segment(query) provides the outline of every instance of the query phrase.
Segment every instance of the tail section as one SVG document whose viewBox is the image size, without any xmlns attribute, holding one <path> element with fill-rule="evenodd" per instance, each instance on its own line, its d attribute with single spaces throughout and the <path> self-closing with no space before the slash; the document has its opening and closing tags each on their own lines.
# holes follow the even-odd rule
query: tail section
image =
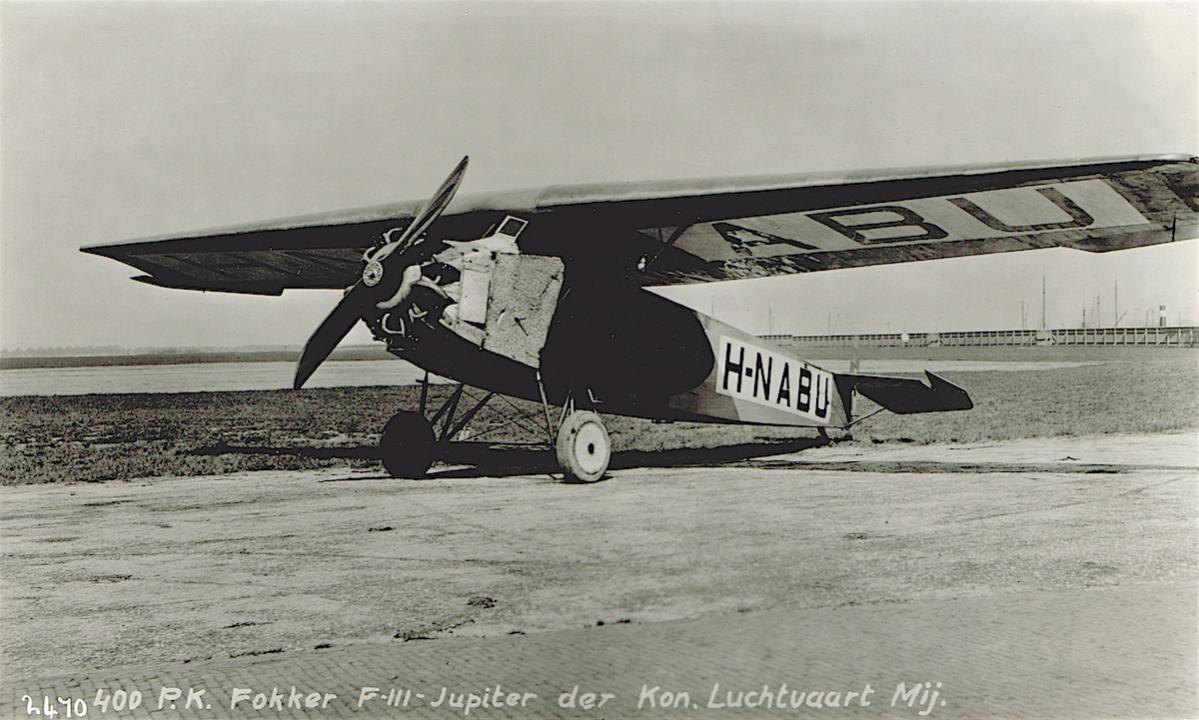
<svg viewBox="0 0 1199 720">
<path fill-rule="evenodd" d="M 904 414 L 964 410 L 972 408 L 974 404 L 965 390 L 930 372 L 926 372 L 927 382 L 916 379 L 866 375 L 853 372 L 842 374 L 819 367 L 762 338 L 755 337 L 701 313 L 697 312 L 711 347 L 713 366 L 706 380 L 690 391 L 669 397 L 670 407 L 687 419 L 754 424 L 811 427 L 847 427 L 854 422 L 853 399 L 856 393 L 895 413 Z"/>
<path fill-rule="evenodd" d="M 973 407 L 973 402 L 966 390 L 929 371 L 925 371 L 927 384 L 917 379 L 853 374 L 835 374 L 835 381 L 848 415 L 852 412 L 851 398 L 854 391 L 890 411 L 899 414 L 969 410 Z"/>
</svg>

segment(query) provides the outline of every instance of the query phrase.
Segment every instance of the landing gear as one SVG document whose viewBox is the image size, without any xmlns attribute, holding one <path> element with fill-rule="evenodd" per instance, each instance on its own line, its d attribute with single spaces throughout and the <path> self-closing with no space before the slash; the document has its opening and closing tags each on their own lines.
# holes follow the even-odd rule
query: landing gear
<svg viewBox="0 0 1199 720">
<path fill-rule="evenodd" d="M 427 380 L 422 385 L 419 411 L 400 412 L 390 419 L 384 429 L 379 442 L 379 455 L 390 476 L 404 478 L 420 478 L 425 476 L 435 457 L 443 457 L 449 443 L 460 434 L 495 393 L 488 392 L 480 399 L 467 401 L 475 403 L 459 417 L 455 417 L 464 394 L 463 384 L 455 388 L 431 417 L 426 419 L 428 404 Z M 568 398 L 559 415 L 556 436 L 549 409 L 542 390 L 542 408 L 545 418 L 546 446 L 554 446 L 559 466 L 567 483 L 592 483 L 601 480 L 608 468 L 611 456 L 611 442 L 599 414 L 589 410 L 575 410 L 574 398 Z M 488 428 L 474 437 L 513 425 L 531 429 L 525 422 L 531 418 L 528 414 Z M 592 403 L 597 402 L 589 392 L 586 398 Z M 518 413 L 522 409 L 508 401 Z"/>
<path fill-rule="evenodd" d="M 423 477 L 432 464 L 435 444 L 435 438 L 432 426 L 419 412 L 400 412 L 391 418 L 386 425 L 380 438 L 379 449 L 383 464 L 392 477 L 417 478 Z"/>
<path fill-rule="evenodd" d="M 464 393 L 464 386 L 459 384 L 430 419 L 426 419 L 425 412 L 428 405 L 428 374 L 421 383 L 420 410 L 413 412 L 406 411 L 398 413 L 389 420 L 384 429 L 379 442 L 379 455 L 390 476 L 417 479 L 425 476 L 438 452 L 453 438 L 458 435 L 495 394 L 489 391 L 455 421 L 455 415 Z M 440 422 L 439 433 L 434 427 Z"/>
<path fill-rule="evenodd" d="M 591 483 L 600 480 L 608 468 L 611 455 L 611 448 L 608 434 L 599 416 L 592 411 L 576 411 L 569 413 L 559 428 L 555 444 L 557 458 L 566 482 L 583 483 Z"/>
</svg>

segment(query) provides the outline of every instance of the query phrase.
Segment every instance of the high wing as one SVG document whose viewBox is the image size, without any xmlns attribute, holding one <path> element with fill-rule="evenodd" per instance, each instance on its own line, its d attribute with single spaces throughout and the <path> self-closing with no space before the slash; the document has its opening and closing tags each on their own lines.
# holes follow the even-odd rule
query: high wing
<svg viewBox="0 0 1199 720">
<path fill-rule="evenodd" d="M 619 273 L 642 285 L 663 285 L 759 277 L 1053 247 L 1100 252 L 1195 238 L 1199 233 L 1199 158 L 1183 155 L 1110 158 L 1012 165 L 990 165 L 749 178 L 567 186 L 466 196 L 454 201 L 429 231 L 433 239 L 474 239 L 488 234 L 510 215 L 528 222 L 518 241 L 523 252 L 562 257 L 599 273 Z M 362 269 L 362 253 L 390 229 L 408 225 L 421 203 L 411 202 L 83 248 L 87 252 L 119 260 L 147 273 L 134 279 L 165 287 L 276 295 L 288 288 L 343 288 L 355 282 Z"/>
</svg>

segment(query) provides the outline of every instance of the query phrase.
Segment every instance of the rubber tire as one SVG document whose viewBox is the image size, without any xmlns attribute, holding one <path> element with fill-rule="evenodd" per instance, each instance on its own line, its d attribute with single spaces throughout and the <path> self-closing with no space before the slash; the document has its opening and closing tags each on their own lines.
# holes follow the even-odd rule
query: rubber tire
<svg viewBox="0 0 1199 720">
<path fill-rule="evenodd" d="M 423 478 L 432 464 L 435 439 L 431 424 L 418 412 L 399 412 L 386 423 L 379 442 L 379 453 L 385 468 L 392 477 L 403 478 Z"/>
<path fill-rule="evenodd" d="M 590 411 L 578 411 L 570 413 L 559 429 L 555 445 L 558 462 L 564 474 L 564 481 L 570 483 L 592 483 L 602 479 L 608 467 L 611 457 L 611 445 L 607 431 L 598 415 Z"/>
</svg>

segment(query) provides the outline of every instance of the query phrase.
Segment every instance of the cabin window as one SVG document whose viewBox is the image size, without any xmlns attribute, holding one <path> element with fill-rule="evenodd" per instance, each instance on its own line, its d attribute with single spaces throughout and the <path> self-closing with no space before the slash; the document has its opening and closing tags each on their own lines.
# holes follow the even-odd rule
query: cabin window
<svg viewBox="0 0 1199 720">
<path fill-rule="evenodd" d="M 506 236 L 515 240 L 520 234 L 528 223 L 524 220 L 511 216 L 507 216 L 500 224 L 496 234 Z"/>
</svg>

